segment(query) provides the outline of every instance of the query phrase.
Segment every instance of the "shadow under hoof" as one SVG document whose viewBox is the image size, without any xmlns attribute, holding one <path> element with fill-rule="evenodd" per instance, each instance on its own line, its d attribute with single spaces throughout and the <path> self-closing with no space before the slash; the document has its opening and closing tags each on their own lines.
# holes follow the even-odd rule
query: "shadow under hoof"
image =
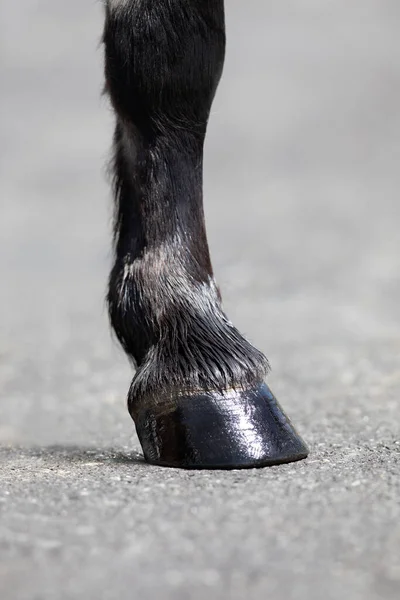
<svg viewBox="0 0 400 600">
<path fill-rule="evenodd" d="M 137 452 L 132 452 L 126 453 L 116 449 L 99 447 L 95 448 L 84 447 L 76 445 L 67 445 L 54 444 L 48 446 L 26 449 L 32 457 L 34 456 L 58 463 L 71 463 L 84 464 L 88 462 L 93 462 L 105 465 L 120 464 L 124 464 L 128 465 L 135 464 L 144 464 L 144 458 Z"/>
<path fill-rule="evenodd" d="M 135 422 L 137 433 L 143 449 L 145 459 L 150 463 L 158 465 L 191 469 L 231 469 L 264 467 L 297 461 L 307 457 L 309 450 L 285 414 L 267 385 L 264 383 L 251 390 L 231 390 L 223 394 L 210 392 L 206 392 L 196 395 L 185 395 L 157 400 L 131 412 Z"/>
</svg>

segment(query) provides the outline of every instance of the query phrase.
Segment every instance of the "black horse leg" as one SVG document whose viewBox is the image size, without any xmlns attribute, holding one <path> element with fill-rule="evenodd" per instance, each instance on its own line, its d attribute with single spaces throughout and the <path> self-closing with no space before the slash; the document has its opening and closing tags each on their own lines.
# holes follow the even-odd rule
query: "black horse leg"
<svg viewBox="0 0 400 600">
<path fill-rule="evenodd" d="M 267 368 L 266 358 L 241 335 L 224 314 L 218 289 L 214 281 L 205 231 L 202 196 L 202 168 L 203 146 L 210 109 L 223 67 L 225 44 L 223 0 L 107 0 L 104 34 L 106 85 L 116 116 L 114 148 L 115 198 L 115 263 L 110 276 L 108 300 L 111 322 L 122 346 L 138 368 L 128 395 L 128 404 L 147 461 L 161 465 L 198 468 L 218 468 L 251 467 L 298 460 L 307 456 L 307 450 L 263 381 Z"/>
</svg>

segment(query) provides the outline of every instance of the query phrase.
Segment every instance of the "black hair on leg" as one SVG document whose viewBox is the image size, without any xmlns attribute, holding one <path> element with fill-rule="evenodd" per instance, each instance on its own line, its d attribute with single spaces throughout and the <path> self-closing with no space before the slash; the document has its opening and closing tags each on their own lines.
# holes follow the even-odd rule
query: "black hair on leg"
<svg viewBox="0 0 400 600">
<path fill-rule="evenodd" d="M 219 292 L 214 280 L 207 243 L 203 211 L 202 190 L 203 145 L 211 106 L 223 68 L 225 45 L 224 11 L 223 0 L 107 0 L 104 35 L 106 87 L 116 114 L 116 126 L 114 139 L 115 245 L 115 263 L 110 276 L 108 299 L 111 323 L 122 345 L 138 368 L 128 397 L 131 404 L 141 398 L 169 392 L 194 392 L 200 390 L 225 390 L 250 387 L 262 381 L 267 369 L 267 359 L 246 340 L 230 322 L 223 311 Z"/>
</svg>

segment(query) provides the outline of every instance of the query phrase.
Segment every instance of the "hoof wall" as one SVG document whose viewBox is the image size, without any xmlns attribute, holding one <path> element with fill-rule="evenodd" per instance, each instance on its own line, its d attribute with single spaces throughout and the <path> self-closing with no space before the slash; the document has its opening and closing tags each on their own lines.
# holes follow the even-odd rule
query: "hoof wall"
<svg viewBox="0 0 400 600">
<path fill-rule="evenodd" d="M 232 390 L 223 394 L 205 392 L 197 395 L 173 397 L 167 400 L 163 399 L 144 408 L 139 408 L 132 414 L 143 450 L 145 459 L 150 463 L 162 466 L 193 469 L 231 469 L 263 467 L 296 461 L 306 458 L 309 451 L 265 383 L 254 389 L 245 391 Z"/>
</svg>

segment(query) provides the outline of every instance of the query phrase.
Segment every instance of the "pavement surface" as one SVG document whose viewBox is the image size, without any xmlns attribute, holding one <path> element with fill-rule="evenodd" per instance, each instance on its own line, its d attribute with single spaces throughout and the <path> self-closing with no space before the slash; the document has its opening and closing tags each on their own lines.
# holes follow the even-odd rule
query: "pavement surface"
<svg viewBox="0 0 400 600">
<path fill-rule="evenodd" d="M 144 462 L 124 400 L 132 375 L 125 358 L 110 335 L 104 301 L 105 284 L 110 262 L 111 199 L 105 174 L 112 130 L 112 113 L 102 96 L 101 2 L 21 0 L 1 3 L 1 35 L 0 402 L 0 596 L 2 600 L 138 600 L 216 600 L 271 599 L 282 600 L 390 600 L 400 598 L 400 201 L 400 5 L 398 0 L 302 0 L 227 0 L 228 51 L 226 68 L 213 110 L 206 150 L 205 203 L 211 249 L 227 312 L 238 327 L 268 355 L 273 368 L 269 383 L 312 450 L 306 462 L 264 469 L 244 471 L 189 472 L 148 466 Z"/>
</svg>

